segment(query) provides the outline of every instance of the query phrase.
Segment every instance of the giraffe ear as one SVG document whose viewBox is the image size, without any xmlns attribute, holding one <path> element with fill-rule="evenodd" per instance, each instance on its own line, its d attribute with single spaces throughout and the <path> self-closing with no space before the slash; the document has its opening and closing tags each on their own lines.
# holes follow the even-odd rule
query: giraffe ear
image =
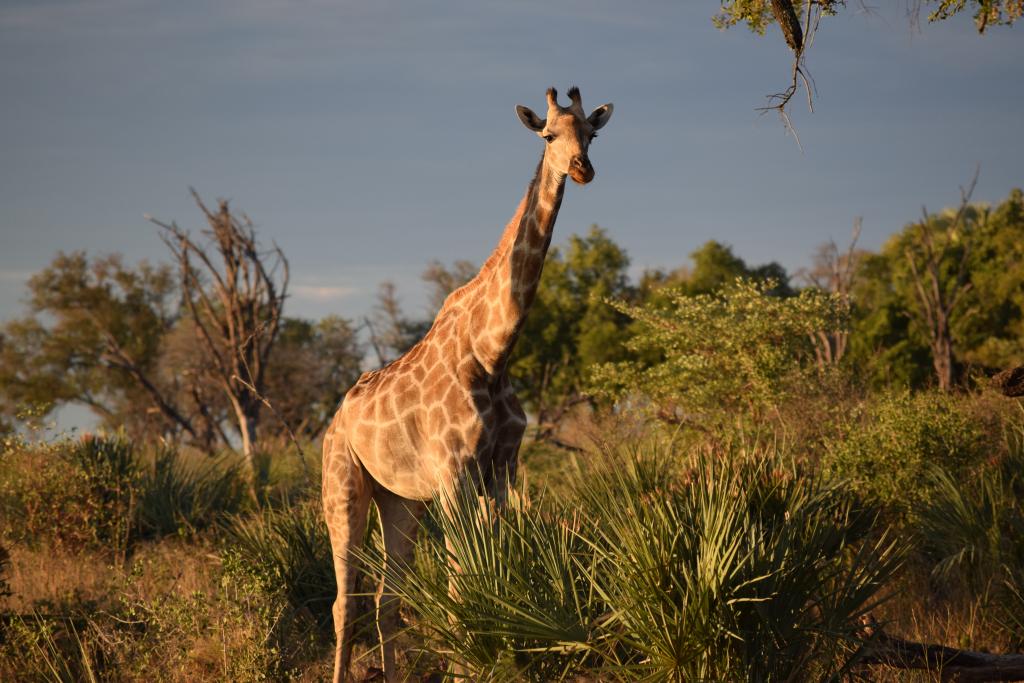
<svg viewBox="0 0 1024 683">
<path fill-rule="evenodd" d="M 607 103 L 595 109 L 588 118 L 588 121 L 595 131 L 602 128 L 610 118 L 613 112 L 613 103 Z"/>
<path fill-rule="evenodd" d="M 546 119 L 541 119 L 530 109 L 522 105 L 516 105 L 516 112 L 519 118 L 526 127 L 532 131 L 539 132 L 544 129 L 546 123 Z"/>
</svg>

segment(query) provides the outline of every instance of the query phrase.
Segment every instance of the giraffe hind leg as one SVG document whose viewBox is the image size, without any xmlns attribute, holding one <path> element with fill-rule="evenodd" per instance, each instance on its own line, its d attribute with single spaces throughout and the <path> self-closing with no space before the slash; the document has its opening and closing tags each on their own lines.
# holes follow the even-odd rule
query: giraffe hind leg
<svg viewBox="0 0 1024 683">
<path fill-rule="evenodd" d="M 371 497 L 371 481 L 369 475 L 350 453 L 342 438 L 336 437 L 328 442 L 325 438 L 323 482 L 323 505 L 330 538 L 337 582 L 337 595 L 333 608 L 333 615 L 336 638 L 335 660 L 333 682 L 340 683 L 348 680 L 352 646 L 353 622 L 356 615 L 355 600 L 353 595 L 358 567 L 354 551 L 363 542 Z"/>
<path fill-rule="evenodd" d="M 379 487 L 373 497 L 378 508 L 384 546 L 385 571 L 380 581 L 376 595 L 377 609 L 377 625 L 380 638 L 383 669 L 387 683 L 392 683 L 403 680 L 397 669 L 394 640 L 399 628 L 398 600 L 389 573 L 409 567 L 420 518 L 426 508 L 423 502 L 405 499 Z"/>
</svg>

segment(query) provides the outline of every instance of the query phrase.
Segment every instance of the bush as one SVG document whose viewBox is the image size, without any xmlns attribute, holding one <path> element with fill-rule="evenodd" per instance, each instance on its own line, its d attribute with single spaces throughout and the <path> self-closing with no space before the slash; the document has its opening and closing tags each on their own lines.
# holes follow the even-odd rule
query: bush
<svg viewBox="0 0 1024 683">
<path fill-rule="evenodd" d="M 119 436 L 103 438 L 87 436 L 77 441 L 66 441 L 51 445 L 20 443 L 8 448 L 3 461 L 5 471 L 0 496 L 7 521 L 2 533 L 14 541 L 34 544 L 49 541 L 56 549 L 73 552 L 86 548 L 104 548 L 121 555 L 128 547 L 133 530 L 132 517 L 138 480 L 138 472 L 131 443 Z"/>
<path fill-rule="evenodd" d="M 243 501 L 245 485 L 238 465 L 226 463 L 223 459 L 209 462 L 200 466 L 187 466 L 178 450 L 166 445 L 162 445 L 156 448 L 152 463 L 143 469 L 139 483 L 137 521 L 139 530 L 144 536 L 157 537 L 165 535 L 192 533 L 212 525 L 225 516 L 238 511 Z"/>
<path fill-rule="evenodd" d="M 935 496 L 937 480 L 930 474 L 937 466 L 957 479 L 967 476 L 999 448 L 998 441 L 973 412 L 969 399 L 934 392 L 904 393 L 886 394 L 856 409 L 842 432 L 826 444 L 825 469 L 834 476 L 848 480 L 855 490 L 869 501 L 880 505 L 900 518 L 905 518 L 924 502 Z"/>
<path fill-rule="evenodd" d="M 591 375 L 594 391 L 618 403 L 631 402 L 649 407 L 658 417 L 673 422 L 694 422 L 704 426 L 735 423 L 743 417 L 758 418 L 772 411 L 792 389 L 811 379 L 818 370 L 814 337 L 842 329 L 848 312 L 839 297 L 808 288 L 795 297 L 782 298 L 772 293 L 776 283 L 740 280 L 714 294 L 689 295 L 682 289 L 667 292 L 664 303 L 659 298 L 638 306 L 620 302 L 610 302 L 615 309 L 635 320 L 637 334 L 626 343 L 635 359 L 597 366 Z"/>
<path fill-rule="evenodd" d="M 594 671 L 624 680 L 767 680 L 835 675 L 856 660 L 856 620 L 877 602 L 879 589 L 894 574 L 899 561 L 894 542 L 869 535 L 874 519 L 857 511 L 841 487 L 826 485 L 814 477 L 796 478 L 765 453 L 757 462 L 727 453 L 698 457 L 688 471 L 680 472 L 674 458 L 639 452 L 616 457 L 579 477 L 575 504 L 532 505 L 515 495 L 499 514 L 479 504 L 474 488 L 460 489 L 447 503 L 448 512 L 433 515 L 447 542 L 423 533 L 416 569 L 390 569 L 399 594 L 417 614 L 413 626 L 433 653 L 468 669 L 475 680 L 560 680 Z M 381 557 L 366 558 L 375 571 L 386 571 Z"/>
<path fill-rule="evenodd" d="M 1016 438 L 1024 427 L 1019 425 L 1008 433 L 1006 457 L 987 463 L 968 478 L 955 478 L 937 467 L 931 475 L 933 495 L 919 505 L 916 511 L 915 535 L 920 557 L 936 582 L 961 594 L 980 595 L 992 620 L 1002 627 L 1015 647 L 1024 643 L 1024 500 L 1024 451 Z"/>
<path fill-rule="evenodd" d="M 608 603 L 611 615 L 605 626 L 632 655 L 623 664 L 630 680 L 758 680 L 825 679 L 840 673 L 856 660 L 855 626 L 860 616 L 877 604 L 879 590 L 894 575 L 900 560 L 896 544 L 884 536 L 872 536 L 873 516 L 857 510 L 841 487 L 826 484 L 812 474 L 794 472 L 792 467 L 770 453 L 699 455 L 682 478 L 674 480 L 665 474 L 666 465 L 637 459 L 585 484 L 600 520 L 597 543 L 602 560 L 596 586 Z"/>
<path fill-rule="evenodd" d="M 310 616 L 292 608 L 281 593 L 228 554 L 213 590 L 156 590 L 141 583 L 154 581 L 153 573 L 177 575 L 179 567 L 155 567 L 138 563 L 120 585 L 120 595 L 114 604 L 104 604 L 102 610 L 85 603 L 65 606 L 65 613 L 58 615 L 32 613 L 24 617 L 12 615 L 4 639 L 0 641 L 0 679 L 32 682 L 142 680 L 179 681 L 247 681 L 292 680 L 319 655 L 320 641 Z"/>
<path fill-rule="evenodd" d="M 3 515 L 2 537 L 32 546 L 46 543 L 55 551 L 78 552 L 84 549 L 100 550 L 124 558 L 136 541 L 171 534 L 191 534 L 240 509 L 244 485 L 237 466 L 220 460 L 189 466 L 180 451 L 165 445 L 157 446 L 151 461 L 123 436 L 86 436 L 79 440 L 66 440 L 48 444 L 12 443 L 0 463 L 0 511 Z"/>
<path fill-rule="evenodd" d="M 224 527 L 227 537 L 228 550 L 225 556 L 240 571 L 256 578 L 271 590 L 280 593 L 294 609 L 308 611 L 322 628 L 329 628 L 332 617 L 332 606 L 336 596 L 336 582 L 330 541 L 319 503 L 284 507 L 277 510 L 270 509 L 253 517 L 233 517 Z"/>
</svg>

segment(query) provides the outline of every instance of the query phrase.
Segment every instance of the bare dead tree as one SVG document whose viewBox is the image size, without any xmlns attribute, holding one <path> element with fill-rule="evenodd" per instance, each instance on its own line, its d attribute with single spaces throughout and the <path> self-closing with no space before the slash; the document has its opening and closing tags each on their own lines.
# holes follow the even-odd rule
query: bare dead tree
<svg viewBox="0 0 1024 683">
<path fill-rule="evenodd" d="M 397 293 L 397 288 L 392 281 L 385 281 L 380 284 L 377 297 L 377 305 L 373 316 L 364 318 L 364 324 L 369 331 L 370 343 L 381 366 L 388 364 L 403 354 L 424 336 L 429 329 L 433 321 L 408 318 L 403 311 Z"/>
<path fill-rule="evenodd" d="M 848 310 L 858 262 L 856 247 L 862 228 L 862 217 L 855 217 L 853 225 L 851 239 L 845 251 L 841 251 L 833 240 L 821 245 L 815 255 L 812 269 L 803 271 L 801 275 L 811 285 L 838 296 L 842 305 Z M 849 330 L 845 327 L 832 330 L 820 330 L 811 335 L 815 350 L 816 360 L 819 370 L 824 370 L 826 366 L 837 365 L 845 354 L 849 338 Z"/>
<path fill-rule="evenodd" d="M 217 210 L 209 209 L 194 190 L 189 190 L 209 225 L 202 233 L 206 243 L 199 242 L 176 224 L 149 219 L 163 230 L 161 236 L 178 263 L 183 301 L 194 322 L 197 342 L 208 358 L 213 381 L 220 387 L 231 405 L 242 444 L 242 452 L 254 483 L 255 471 L 254 453 L 262 403 L 261 397 L 268 360 L 279 330 L 289 281 L 289 264 L 282 251 L 276 244 L 269 250 L 260 250 L 251 219 L 231 213 L 228 200 L 219 200 Z"/>
<path fill-rule="evenodd" d="M 916 227 L 915 240 L 904 252 L 910 269 L 922 324 L 928 338 L 938 385 L 941 391 L 949 391 L 953 383 L 953 343 L 950 320 L 955 311 L 972 285 L 968 280 L 968 261 L 971 249 L 971 240 L 966 233 L 966 221 L 971 197 L 978 181 L 979 168 L 966 188 L 960 187 L 961 202 L 945 231 L 945 237 L 939 245 L 935 243 L 927 210 L 922 206 L 922 220 Z M 943 279 L 940 272 L 942 264 L 950 256 L 958 242 L 963 242 L 953 278 Z"/>
</svg>

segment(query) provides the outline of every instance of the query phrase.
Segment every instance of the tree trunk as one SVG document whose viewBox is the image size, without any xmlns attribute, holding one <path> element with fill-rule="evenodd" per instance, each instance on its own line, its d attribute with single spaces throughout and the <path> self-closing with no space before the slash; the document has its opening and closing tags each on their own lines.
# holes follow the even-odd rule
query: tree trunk
<svg viewBox="0 0 1024 683">
<path fill-rule="evenodd" d="M 953 354 L 951 337 L 947 321 L 943 318 L 939 323 L 935 337 L 932 341 L 933 364 L 936 374 L 939 389 L 944 392 L 949 392 L 953 385 Z"/>
<path fill-rule="evenodd" d="M 956 649 L 938 645 L 917 643 L 883 635 L 867 650 L 870 654 L 862 661 L 862 665 L 871 666 L 881 665 L 903 670 L 921 670 L 940 675 L 942 681 L 950 680 L 983 682 L 994 681 L 1024 681 L 1024 654 L 994 654 Z"/>
<path fill-rule="evenodd" d="M 257 488 L 257 469 L 255 459 L 255 446 L 257 437 L 258 415 L 258 409 L 250 405 L 245 405 L 237 398 L 230 396 L 235 413 L 238 427 L 242 442 L 242 453 L 246 471 L 246 477 L 250 495 L 254 501 L 258 503 Z"/>
</svg>

